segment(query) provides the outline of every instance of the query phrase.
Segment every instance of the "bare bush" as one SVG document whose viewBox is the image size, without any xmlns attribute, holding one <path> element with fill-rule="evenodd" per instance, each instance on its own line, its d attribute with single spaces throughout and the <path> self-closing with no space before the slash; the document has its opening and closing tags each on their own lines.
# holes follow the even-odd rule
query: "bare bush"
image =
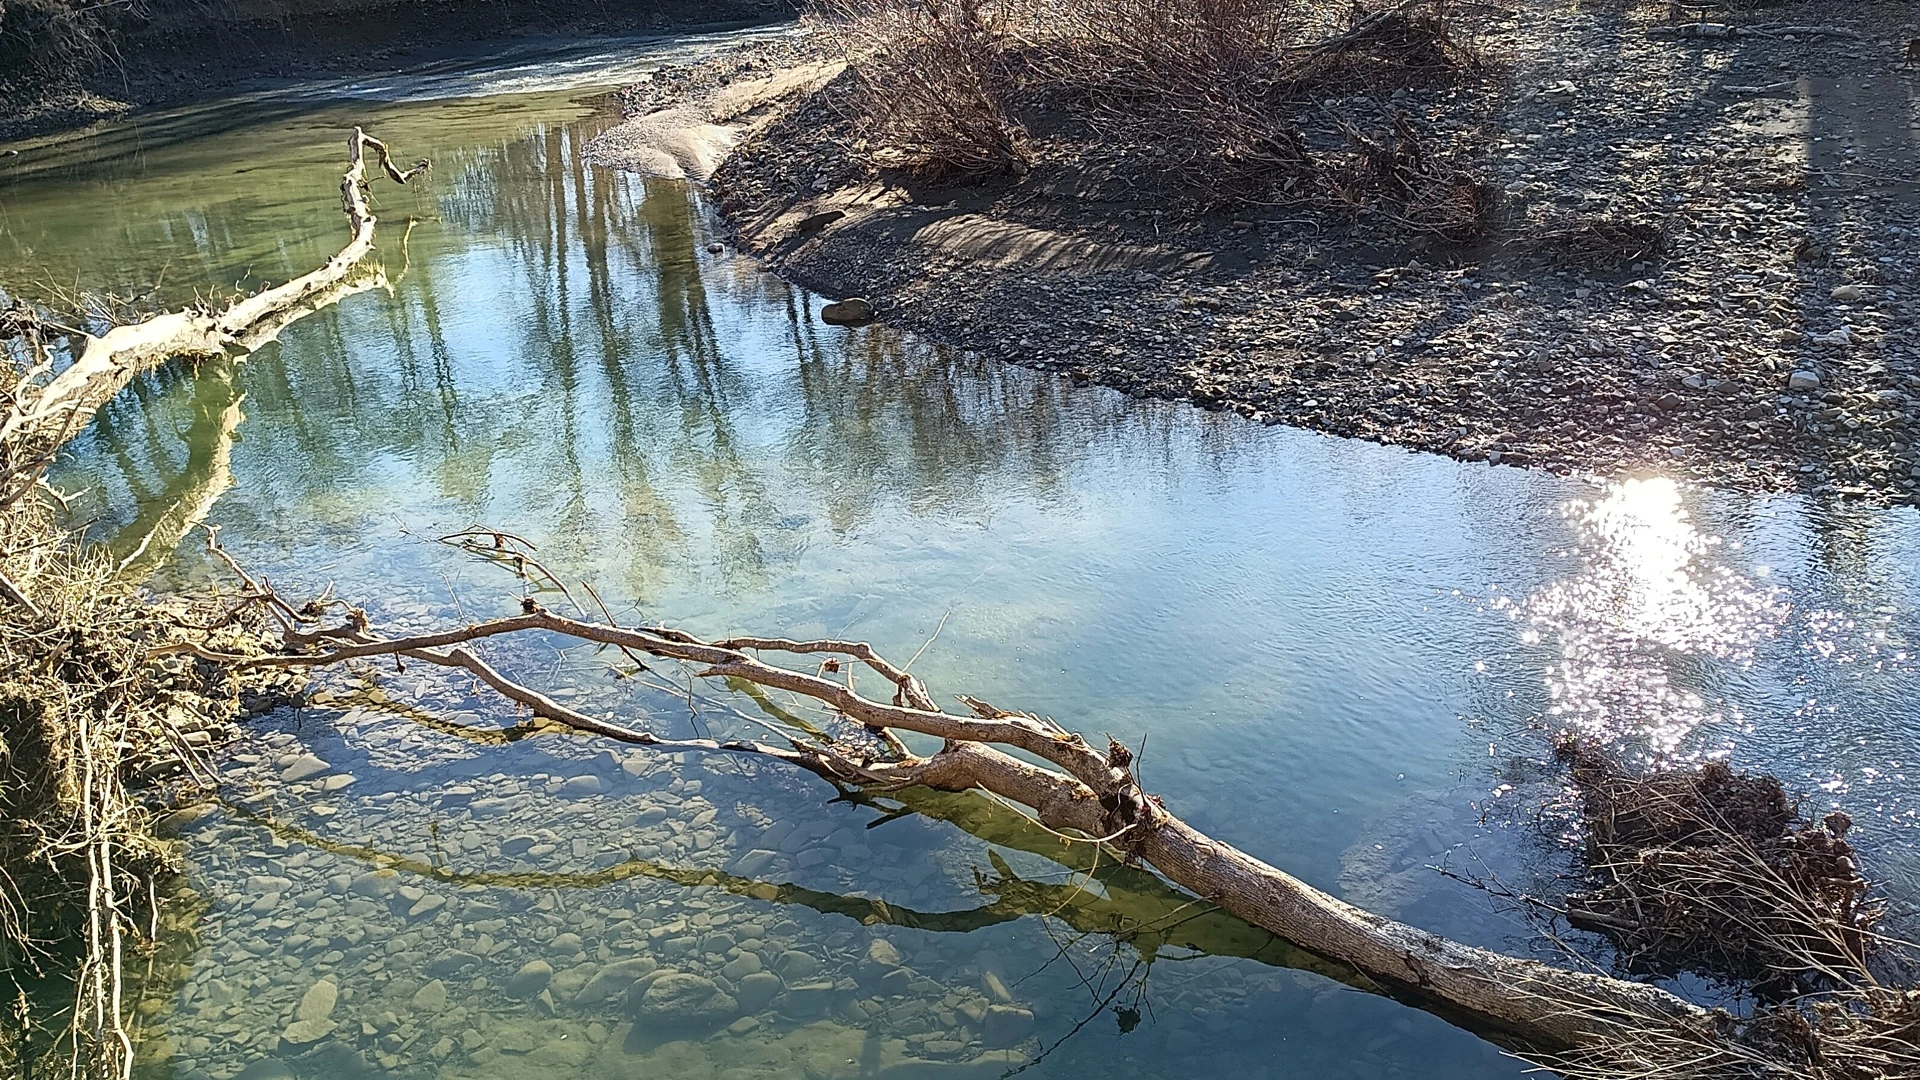
<svg viewBox="0 0 1920 1080">
<path fill-rule="evenodd" d="M 975 176 L 1025 172 L 1029 162 L 1025 129 L 1013 119 L 1004 98 L 1008 82 L 1005 46 L 1009 16 L 1006 6 L 988 0 L 827 0 L 823 7 L 849 56 L 860 58 L 852 69 L 861 86 L 863 132 L 874 146 L 877 163 L 941 175 Z"/>
<path fill-rule="evenodd" d="M 1300 0 L 824 0 L 824 22 L 845 49 L 857 88 L 853 112 L 873 163 L 953 177 L 1024 172 L 1034 159 L 1033 145 L 1055 139 L 1067 153 L 1144 150 L 1127 161 L 1131 177 L 1177 188 L 1203 207 L 1299 203 L 1341 210 L 1383 208 L 1400 227 L 1455 242 L 1477 241 L 1487 228 L 1493 196 L 1448 154 L 1428 152 L 1404 121 L 1383 145 L 1355 139 L 1316 149 L 1302 122 L 1328 90 L 1405 84 L 1478 66 L 1478 57 L 1455 36 L 1445 0 L 1410 0 L 1385 8 L 1362 3 L 1344 9 Z"/>
<path fill-rule="evenodd" d="M 36 83 L 67 84 L 108 57 L 112 40 L 102 18 L 111 10 L 131 7 L 130 0 L 95 2 L 88 0 L 0 0 L 0 86 L 24 90 Z"/>
</svg>

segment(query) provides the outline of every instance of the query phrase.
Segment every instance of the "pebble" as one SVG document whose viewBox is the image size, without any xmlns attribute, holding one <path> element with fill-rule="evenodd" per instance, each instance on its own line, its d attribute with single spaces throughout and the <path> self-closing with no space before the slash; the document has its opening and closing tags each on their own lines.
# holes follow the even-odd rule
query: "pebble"
<svg viewBox="0 0 1920 1080">
<path fill-rule="evenodd" d="M 1035 1030 L 1035 1016 L 1030 1010 L 1012 1005 L 996 1004 L 987 1008 L 982 1031 L 982 1040 L 989 1046 L 997 1048 L 1011 1047 L 1025 1040 Z"/>
<path fill-rule="evenodd" d="M 321 1020 L 330 1017 L 336 1005 L 338 997 L 338 987 L 332 980 L 319 980 L 306 991 L 295 1011 L 295 1018 L 302 1021 Z"/>
<path fill-rule="evenodd" d="M 1819 389 L 1821 385 L 1821 379 L 1817 373 L 1810 370 L 1803 369 L 1794 371 L 1789 375 L 1787 387 L 1789 392 L 1805 392 Z"/>
</svg>

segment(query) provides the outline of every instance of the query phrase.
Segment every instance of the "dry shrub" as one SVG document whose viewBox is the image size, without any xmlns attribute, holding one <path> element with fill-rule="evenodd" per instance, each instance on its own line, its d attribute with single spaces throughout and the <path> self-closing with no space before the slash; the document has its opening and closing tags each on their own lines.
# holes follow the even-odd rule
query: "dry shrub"
<svg viewBox="0 0 1920 1080">
<path fill-rule="evenodd" d="M 106 59 L 112 47 L 110 34 L 102 19 L 110 10 L 128 7 L 126 2 L 100 2 L 96 0 L 0 0 L 0 87 L 24 90 L 41 83 L 68 85 Z"/>
<path fill-rule="evenodd" d="M 1575 926 L 1602 933 L 1616 943 L 1622 963 L 1631 970 L 1665 975 L 1691 971 L 1750 984 L 1763 996 L 1779 999 L 1845 984 L 1867 967 L 1881 910 L 1855 866 L 1848 816 L 1835 810 L 1816 823 L 1804 821 L 1776 778 L 1738 773 L 1718 761 L 1700 767 L 1629 776 L 1601 754 L 1575 740 L 1559 747 L 1582 796 L 1591 887 L 1568 898 L 1569 919 Z"/>
<path fill-rule="evenodd" d="M 1667 221 L 1659 217 L 1613 213 L 1591 214 L 1565 213 L 1532 224 L 1526 235 L 1515 240 L 1513 246 L 1563 265 L 1615 267 L 1641 261 L 1658 260 L 1668 251 L 1672 231 Z"/>
<path fill-rule="evenodd" d="M 1288 47 L 1303 34 L 1309 6 L 1293 0 L 1113 0 L 1109 2 L 1070 2 L 1054 6 L 1032 61 L 1037 80 L 1096 130 L 1120 141 L 1155 147 L 1165 167 L 1179 170 L 1214 202 L 1257 202 L 1270 193 L 1301 191 L 1311 168 L 1306 142 L 1285 100 L 1290 96 Z"/>
<path fill-rule="evenodd" d="M 132 1053 L 122 1022 L 133 1001 L 120 984 L 132 956 L 150 946 L 158 884 L 174 870 L 174 855 L 154 835 L 154 817 L 132 794 L 141 782 L 182 771 L 211 783 L 214 775 L 189 740 L 209 742 L 236 710 L 242 683 L 232 669 L 168 649 L 177 641 L 244 653 L 261 648 L 258 628 L 213 605 L 159 604 L 122 578 L 114 560 L 59 525 L 57 496 L 40 481 L 47 453 L 0 442 L 0 717 L 0 1010 L 0 1061 L 16 1076 L 122 1076 Z M 15 304 L 0 311 L 0 431 L 18 411 L 28 411 L 52 364 L 45 326 L 31 308 Z M 73 987 L 63 1024 L 46 1024 L 25 989 Z"/>
<path fill-rule="evenodd" d="M 1007 6 L 988 0 L 827 0 L 822 6 L 848 55 L 859 59 L 850 67 L 861 88 L 863 135 L 875 146 L 876 163 L 942 176 L 977 176 L 1024 173 L 1030 161 L 1025 129 L 1011 117 L 1005 98 L 1009 82 L 1004 43 L 1009 16 Z"/>
<path fill-rule="evenodd" d="M 1024 173 L 1033 160 L 1031 131 L 1090 151 L 1138 148 L 1127 166 L 1150 187 L 1176 187 L 1205 208 L 1270 203 L 1384 211 L 1405 229 L 1455 242 L 1477 241 L 1488 228 L 1493 193 L 1447 154 L 1424 151 L 1403 119 L 1386 144 L 1314 149 L 1301 120 L 1329 91 L 1404 85 L 1477 66 L 1479 60 L 1455 37 L 1445 0 L 1409 0 L 1384 9 L 1366 3 L 1338 8 L 1305 0 L 825 0 L 825 23 L 841 40 L 858 86 L 855 116 L 875 162 L 953 178 Z"/>
<path fill-rule="evenodd" d="M 1425 146 L 1403 112 L 1391 117 L 1391 131 L 1368 136 L 1350 123 L 1342 126 L 1355 155 L 1326 169 L 1327 185 L 1336 198 L 1357 212 L 1371 210 L 1389 218 L 1407 232 L 1435 237 L 1449 243 L 1464 244 L 1481 241 L 1491 229 L 1498 202 L 1497 190 L 1446 154 L 1436 155 Z"/>
<path fill-rule="evenodd" d="M 1592 747 L 1567 737 L 1555 745 L 1582 797 L 1591 887 L 1568 898 L 1568 916 L 1573 925 L 1608 936 L 1630 970 L 1662 975 L 1694 972 L 1752 989 L 1762 1002 L 1743 1018 L 1720 1012 L 1697 1032 L 1650 1022 L 1630 1041 L 1549 1063 L 1572 1080 L 1881 1080 L 1920 1076 L 1920 990 L 1912 990 L 1912 949 L 1875 931 L 1881 910 L 1855 867 L 1847 816 L 1835 810 L 1816 823 L 1805 821 L 1777 778 L 1741 774 L 1721 763 L 1630 776 Z"/>
<path fill-rule="evenodd" d="M 1482 67 L 1480 51 L 1455 32 L 1456 23 L 1445 0 L 1418 0 L 1383 8 L 1353 4 L 1346 29 L 1314 45 L 1304 65 L 1301 77 L 1317 81 L 1356 81 L 1371 85 L 1390 84 L 1415 78 L 1441 76 Z"/>
</svg>

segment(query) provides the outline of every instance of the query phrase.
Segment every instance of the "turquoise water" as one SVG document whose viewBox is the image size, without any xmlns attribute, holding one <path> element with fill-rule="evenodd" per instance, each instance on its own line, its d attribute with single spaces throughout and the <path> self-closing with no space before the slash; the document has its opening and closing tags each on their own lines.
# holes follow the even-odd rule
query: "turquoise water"
<svg viewBox="0 0 1920 1080">
<path fill-rule="evenodd" d="M 388 289 L 348 297 L 249 359 L 151 376 L 108 408 L 61 471 L 98 534 L 165 585 L 226 581 L 168 509 L 206 504 L 227 548 L 292 596 L 334 589 L 396 632 L 516 610 L 522 582 L 435 539 L 480 523 L 525 537 L 584 607 L 589 582 L 614 615 L 693 630 L 866 638 L 922 675 L 941 698 L 962 692 L 1141 744 L 1145 783 L 1197 826 L 1355 902 L 1475 943 L 1550 956 L 1527 922 L 1430 867 L 1547 881 L 1568 867 L 1545 734 L 1576 726 L 1635 755 L 1725 755 L 1855 814 L 1871 871 L 1903 902 L 1920 876 L 1916 842 L 1916 515 L 1682 488 L 1654 476 L 1606 486 L 1320 437 L 990 365 L 888 332 L 818 324 L 819 300 L 722 248 L 696 190 L 589 167 L 580 147 L 612 118 L 585 88 L 461 99 L 400 83 L 377 102 L 292 93 L 140 120 L 80 139 L 30 145 L 0 171 L 0 259 L 11 287 L 75 284 L 171 304 L 212 283 L 246 288 L 306 271 L 342 241 L 335 185 L 345 131 L 356 122 L 436 167 L 419 187 L 375 186 Z M 143 1072 L 153 1076 L 999 1077 L 1018 1067 L 1034 1076 L 1503 1077 L 1524 1071 L 1494 1047 L 1125 869 L 1099 868 L 977 798 L 918 799 L 904 818 L 767 763 L 666 756 L 520 727 L 524 717 L 444 673 L 383 666 L 333 678 L 329 704 L 263 716 L 258 738 L 224 759 L 222 800 L 179 817 L 201 919 L 143 1002 Z M 486 647 L 494 663 L 583 707 L 670 735 L 760 733 L 751 718 L 792 704 L 685 691 L 684 671 L 625 678 L 621 656 L 532 640 Z"/>
</svg>

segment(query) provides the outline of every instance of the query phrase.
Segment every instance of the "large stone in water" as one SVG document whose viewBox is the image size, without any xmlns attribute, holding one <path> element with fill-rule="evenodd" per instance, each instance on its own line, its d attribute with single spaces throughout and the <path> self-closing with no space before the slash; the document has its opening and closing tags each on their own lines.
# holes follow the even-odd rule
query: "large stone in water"
<svg viewBox="0 0 1920 1080">
<path fill-rule="evenodd" d="M 296 1080 L 296 1074 L 287 1063 L 277 1058 L 269 1057 L 252 1061 L 235 1076 L 233 1080 Z"/>
<path fill-rule="evenodd" d="M 829 981 L 817 981 L 808 983 L 788 984 L 781 1011 L 787 1015 L 800 1020 L 822 1015 L 831 1003 L 835 990 L 835 984 Z"/>
<path fill-rule="evenodd" d="M 642 956 L 617 961 L 604 966 L 594 973 L 575 998 L 577 1004 L 593 1004 L 612 998 L 625 990 L 641 977 L 648 975 L 657 969 L 658 963 L 652 957 Z"/>
<path fill-rule="evenodd" d="M 982 1035 L 983 1040 L 987 1046 L 997 1048 L 1011 1047 L 1025 1040 L 1034 1031 L 1035 1021 L 1033 1013 L 1027 1009 L 1011 1005 L 994 1005 L 987 1008 Z"/>
<path fill-rule="evenodd" d="M 773 965 L 785 978 L 789 984 L 810 979 L 819 973 L 821 969 L 820 961 L 814 955 L 796 950 L 791 950 L 782 954 Z"/>
<path fill-rule="evenodd" d="M 296 782 L 331 771 L 332 765 L 315 755 L 309 753 L 301 756 L 288 765 L 282 772 L 281 779 L 287 782 Z"/>
<path fill-rule="evenodd" d="M 736 983 L 743 977 L 762 972 L 763 965 L 758 955 L 744 951 L 741 955 L 726 963 L 721 970 L 722 976 Z"/>
<path fill-rule="evenodd" d="M 552 979 L 553 967 L 545 961 L 536 959 L 526 963 L 511 977 L 506 988 L 507 996 L 520 1000 L 531 999 L 547 988 Z"/>
<path fill-rule="evenodd" d="M 331 1019 L 296 1020 L 283 1030 L 281 1038 L 285 1043 L 293 1045 L 305 1045 L 315 1042 L 331 1033 L 337 1027 Z"/>
<path fill-rule="evenodd" d="M 448 1003 L 448 993 L 444 981 L 435 978 L 416 991 L 411 1000 L 413 1006 L 423 1012 L 438 1013 L 444 1010 Z"/>
<path fill-rule="evenodd" d="M 824 322 L 837 325 L 857 325 L 872 321 L 875 317 L 875 310 L 869 301 L 861 297 L 853 297 L 827 304 L 820 310 L 820 317 Z"/>
<path fill-rule="evenodd" d="M 888 972 L 902 966 L 904 960 L 897 948 L 884 938 L 878 938 L 871 943 L 859 968 L 862 983 L 876 982 Z"/>
<path fill-rule="evenodd" d="M 560 796 L 566 798 L 579 798 L 601 793 L 606 787 L 600 776 L 589 774 L 572 777 L 564 783 L 559 792 Z"/>
<path fill-rule="evenodd" d="M 378 899 L 384 899 L 393 896 L 399 886 L 398 873 L 389 869 L 365 872 L 352 880 L 348 891 L 358 895 Z"/>
<path fill-rule="evenodd" d="M 737 999 L 721 990 L 717 983 L 706 977 L 686 972 L 672 971 L 657 975 L 633 1007 L 635 1018 L 649 1020 L 665 1026 L 717 1025 L 730 1020 L 739 1014 L 740 1008 Z"/>
<path fill-rule="evenodd" d="M 481 958 L 471 953 L 458 950 L 452 950 L 438 955 L 427 966 L 427 974 L 436 978 L 454 974 L 466 967 L 478 964 Z"/>
<path fill-rule="evenodd" d="M 332 980 L 322 980 L 315 983 L 304 995 L 295 1012 L 295 1019 L 301 1021 L 323 1020 L 329 1017 L 336 1004 L 338 996 L 338 987 Z"/>
<path fill-rule="evenodd" d="M 751 1013 L 763 1009 L 780 993 L 782 986 L 780 978 L 769 972 L 759 972 L 743 976 L 737 982 L 737 997 L 743 1011 Z"/>
</svg>

